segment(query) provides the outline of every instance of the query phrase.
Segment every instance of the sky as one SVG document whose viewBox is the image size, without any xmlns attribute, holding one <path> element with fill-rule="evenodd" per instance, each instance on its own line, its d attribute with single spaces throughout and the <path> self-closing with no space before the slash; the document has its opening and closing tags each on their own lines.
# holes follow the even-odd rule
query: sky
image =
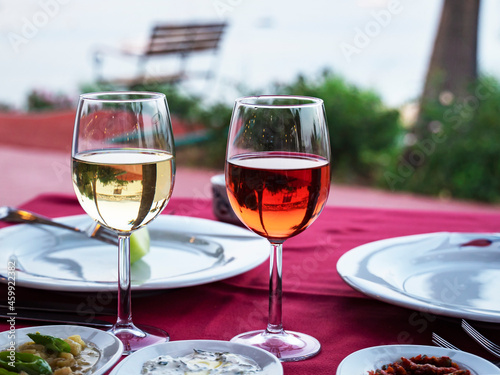
<svg viewBox="0 0 500 375">
<path fill-rule="evenodd" d="M 125 45 L 139 45 L 146 40 L 153 25 L 158 23 L 202 21 L 227 21 L 229 25 L 218 55 L 212 60 L 194 58 L 188 62 L 192 68 L 216 62 L 216 79 L 206 82 L 187 82 L 182 88 L 200 93 L 209 100 L 230 102 L 240 94 L 240 86 L 268 94 L 275 82 L 290 82 L 300 74 L 313 78 L 326 68 L 344 77 L 348 82 L 377 92 L 388 106 L 398 107 L 416 99 L 421 92 L 441 12 L 442 0 L 310 0 L 306 2 L 297 0 L 96 0 L 0 0 L 0 102 L 22 107 L 27 93 L 34 89 L 77 97 L 81 85 L 92 82 L 97 74 L 92 59 L 96 50 L 119 48 Z M 479 69 L 484 73 L 500 76 L 500 23 L 496 19 L 500 11 L 500 1 L 483 0 L 481 7 L 479 43 Z M 136 60 L 109 55 L 104 61 L 103 73 L 107 76 L 133 76 L 136 71 Z M 151 63 L 150 70 L 168 69 L 175 61 L 160 60 Z"/>
</svg>

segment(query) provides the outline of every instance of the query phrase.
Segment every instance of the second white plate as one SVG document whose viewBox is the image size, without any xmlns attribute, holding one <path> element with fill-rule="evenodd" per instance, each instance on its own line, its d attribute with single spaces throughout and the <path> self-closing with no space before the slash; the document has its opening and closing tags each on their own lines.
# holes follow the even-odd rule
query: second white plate
<svg viewBox="0 0 500 375">
<path fill-rule="evenodd" d="M 500 280 L 500 235 L 479 233 L 453 233 L 442 232 L 394 238 L 374 242 L 363 245 L 349 251 L 340 258 L 337 264 L 337 271 L 344 280 L 355 289 L 377 299 L 393 304 L 434 314 L 490 322 L 500 322 L 500 295 L 498 291 L 498 280 Z"/>
<path fill-rule="evenodd" d="M 241 227 L 215 221 L 190 217 L 161 215 L 148 225 L 151 238 L 151 250 L 145 257 L 133 264 L 131 269 L 133 290 L 152 290 L 184 287 L 214 282 L 246 272 L 264 262 L 269 257 L 269 244 L 266 240 Z M 8 282 L 9 270 L 15 268 L 16 285 L 47 290 L 92 292 L 90 291 L 116 291 L 117 273 L 117 248 L 70 231 L 41 225 L 23 224 L 0 229 L 0 279 L 4 282 Z M 61 218 L 56 220 L 82 228 L 86 227 L 92 222 L 86 214 Z"/>
</svg>

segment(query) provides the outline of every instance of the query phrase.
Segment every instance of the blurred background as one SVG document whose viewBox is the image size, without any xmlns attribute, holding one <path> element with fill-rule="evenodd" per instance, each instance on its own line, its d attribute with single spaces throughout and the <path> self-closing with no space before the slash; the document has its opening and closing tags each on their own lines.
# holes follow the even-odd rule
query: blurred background
<svg viewBox="0 0 500 375">
<path fill-rule="evenodd" d="M 0 0 L 0 76 L 0 167 L 5 168 L 12 159 L 22 167 L 22 155 L 9 153 L 14 145 L 30 160 L 33 150 L 68 152 L 77 97 L 82 92 L 131 88 L 166 92 L 178 136 L 178 165 L 210 171 L 222 170 L 227 130 L 233 99 L 248 94 L 300 94 L 324 98 L 331 137 L 334 183 L 352 186 L 367 186 L 392 192 L 404 191 L 436 197 L 496 203 L 500 200 L 500 148 L 497 141 L 500 109 L 500 51 L 500 3 L 494 0 L 313 0 L 306 2 L 295 0 L 147 0 L 139 2 L 134 0 L 26 0 L 19 2 Z M 181 62 L 176 55 L 156 56 L 146 61 L 139 72 L 137 57 L 115 53 L 120 49 L 137 50 L 145 47 L 155 24 L 223 23 L 227 25 L 216 50 L 189 56 Z M 160 78 L 179 69 L 180 63 L 189 72 L 174 84 Z M 138 72 L 148 79 L 126 87 L 116 79 L 137 77 Z M 188 74 L 206 68 L 212 73 L 208 78 Z M 1 183 L 6 192 L 6 178 Z"/>
</svg>

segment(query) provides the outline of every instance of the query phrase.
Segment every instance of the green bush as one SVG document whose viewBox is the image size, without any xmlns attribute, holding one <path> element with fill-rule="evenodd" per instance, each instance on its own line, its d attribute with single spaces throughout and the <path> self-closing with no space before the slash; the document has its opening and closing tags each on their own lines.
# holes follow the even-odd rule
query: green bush
<svg viewBox="0 0 500 375">
<path fill-rule="evenodd" d="M 26 106 L 28 111 L 33 112 L 41 111 L 62 110 L 66 110 L 74 108 L 74 101 L 70 98 L 63 94 L 55 94 L 44 91 L 36 90 L 32 90 L 27 97 L 27 101 Z"/>
<path fill-rule="evenodd" d="M 186 142 L 186 144 L 176 148 L 179 154 L 177 159 L 179 164 L 220 170 L 224 168 L 226 144 L 229 124 L 232 110 L 232 106 L 221 103 L 207 104 L 203 102 L 202 98 L 184 93 L 176 85 L 160 84 L 150 84 L 146 85 L 138 85 L 130 89 L 141 91 L 160 92 L 166 95 L 170 113 L 177 118 L 182 120 L 185 126 L 191 126 L 196 130 L 202 125 L 206 131 L 206 136 L 200 141 Z M 80 88 L 84 92 L 115 90 L 114 86 L 106 85 L 93 84 Z"/>
<path fill-rule="evenodd" d="M 171 115 L 176 115 L 187 122 L 196 122 L 198 114 L 200 110 L 200 99 L 196 97 L 183 94 L 178 90 L 176 86 L 164 84 L 164 85 L 153 84 L 149 85 L 140 85 L 134 86 L 131 90 L 137 91 L 160 92 L 166 95 Z M 92 92 L 113 91 L 117 91 L 116 87 L 110 84 L 101 84 L 95 83 L 93 84 L 87 84 L 80 88 L 80 91 L 84 93 Z"/>
<path fill-rule="evenodd" d="M 386 182 L 391 189 L 405 190 L 425 194 L 490 202 L 500 202 L 500 149 L 499 140 L 500 118 L 500 84 L 494 79 L 486 78 L 478 81 L 471 90 L 469 96 L 444 106 L 438 102 L 426 104 L 422 109 L 422 121 L 426 128 L 425 136 L 417 139 L 415 144 L 405 149 L 389 171 L 385 175 Z"/>
<path fill-rule="evenodd" d="M 332 154 L 333 177 L 338 181 L 370 184 L 380 179 L 383 172 L 389 167 L 392 158 L 396 157 L 396 144 L 401 132 L 398 111 L 386 108 L 377 94 L 368 90 L 362 90 L 347 83 L 341 78 L 327 72 L 315 80 L 299 77 L 289 85 L 276 85 L 273 89 L 273 93 L 285 95 L 302 95 L 318 97 L 324 100 L 327 119 L 330 130 L 330 139 Z M 205 125 L 210 135 L 210 140 L 190 146 L 189 154 L 196 155 L 190 162 L 200 167 L 216 168 L 220 169 L 224 167 L 224 161 L 229 123 L 231 116 L 232 106 L 228 104 L 203 105 L 202 99 L 181 94 L 175 86 L 155 85 L 134 87 L 138 90 L 164 92 L 167 97 L 171 113 L 189 123 Z M 94 87 L 86 91 L 97 91 L 110 88 Z"/>
<path fill-rule="evenodd" d="M 14 107 L 11 105 L 7 103 L 0 102 L 0 113 L 9 112 L 10 112 L 14 111 Z"/>
<path fill-rule="evenodd" d="M 336 181 L 375 184 L 390 190 L 402 190 L 425 194 L 490 202 L 500 202 L 500 151 L 498 136 L 500 125 L 500 83 L 492 78 L 482 78 L 471 90 L 469 96 L 446 105 L 439 102 L 427 103 L 421 110 L 420 123 L 425 125 L 417 139 L 412 130 L 402 130 L 397 110 L 386 108 L 376 93 L 358 88 L 335 75 L 326 72 L 317 79 L 299 77 L 289 85 L 275 85 L 271 93 L 319 97 L 324 100 L 331 141 L 333 174 Z M 210 136 L 208 140 L 181 148 L 179 163 L 202 167 L 223 169 L 227 137 L 232 105 L 222 103 L 207 105 L 199 98 L 182 93 L 177 87 L 164 85 L 134 87 L 138 90 L 164 92 L 167 96 L 171 113 L 188 124 L 203 125 Z M 35 109 L 45 108 L 44 95 L 36 94 L 30 99 Z M 83 92 L 110 90 L 115 89 L 109 86 L 93 85 L 82 88 Z"/>
<path fill-rule="evenodd" d="M 396 144 L 401 132 L 398 111 L 386 108 L 377 94 L 368 90 L 362 90 L 347 83 L 341 78 L 327 72 L 316 80 L 299 77 L 289 85 L 274 86 L 273 94 L 305 95 L 322 98 L 325 103 L 325 109 L 329 126 L 334 178 L 338 181 L 369 184 L 378 180 L 396 155 Z M 183 94 L 174 86 L 155 85 L 134 87 L 138 90 L 164 92 L 167 97 L 171 113 L 184 121 L 205 126 L 210 135 L 209 140 L 189 146 L 189 154 L 195 156 L 188 162 L 196 166 L 221 169 L 224 165 L 228 129 L 233 104 L 220 104 L 204 105 L 201 99 Z M 109 88 L 93 87 L 86 91 L 98 91 Z M 184 160 L 191 158 L 185 156 Z M 179 163 L 183 162 L 180 157 Z"/>
<path fill-rule="evenodd" d="M 183 120 L 187 126 L 192 125 L 195 127 L 204 126 L 206 133 L 206 137 L 200 142 L 187 143 L 181 150 L 183 158 L 179 158 L 179 163 L 188 164 L 195 167 L 207 168 L 220 170 L 224 169 L 226 147 L 228 131 L 232 110 L 232 106 L 222 103 L 205 104 L 201 98 L 181 93 L 175 86 L 165 85 L 155 87 L 156 91 L 164 93 L 168 100 L 170 112 L 178 118 Z M 148 87 L 141 87 L 141 89 L 148 90 Z"/>
<path fill-rule="evenodd" d="M 326 71 L 317 81 L 310 80 L 300 77 L 291 84 L 278 88 L 278 92 L 282 94 L 289 94 L 311 96 L 323 99 L 330 132 L 330 139 L 332 155 L 332 167 L 335 178 L 343 182 L 370 183 L 376 182 L 389 165 L 397 150 L 397 141 L 401 134 L 401 130 L 398 111 L 386 108 L 377 94 L 368 90 L 363 90 L 347 83 L 343 79 Z"/>
</svg>

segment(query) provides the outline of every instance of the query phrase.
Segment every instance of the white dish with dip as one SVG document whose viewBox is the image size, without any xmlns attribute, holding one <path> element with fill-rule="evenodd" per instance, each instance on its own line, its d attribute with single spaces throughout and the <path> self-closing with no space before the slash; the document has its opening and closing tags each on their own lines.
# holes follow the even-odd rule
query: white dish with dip
<svg viewBox="0 0 500 375">
<path fill-rule="evenodd" d="M 127 357 L 114 368 L 110 375 L 135 375 L 140 374 L 145 362 L 155 359 L 160 356 L 183 357 L 190 354 L 195 350 L 200 350 L 212 352 L 226 352 L 240 355 L 252 359 L 262 368 L 262 372 L 256 373 L 259 375 L 283 375 L 283 368 L 278 358 L 264 350 L 254 347 L 226 341 L 210 340 L 186 340 L 184 341 L 174 341 L 151 346 L 140 350 Z"/>
</svg>

